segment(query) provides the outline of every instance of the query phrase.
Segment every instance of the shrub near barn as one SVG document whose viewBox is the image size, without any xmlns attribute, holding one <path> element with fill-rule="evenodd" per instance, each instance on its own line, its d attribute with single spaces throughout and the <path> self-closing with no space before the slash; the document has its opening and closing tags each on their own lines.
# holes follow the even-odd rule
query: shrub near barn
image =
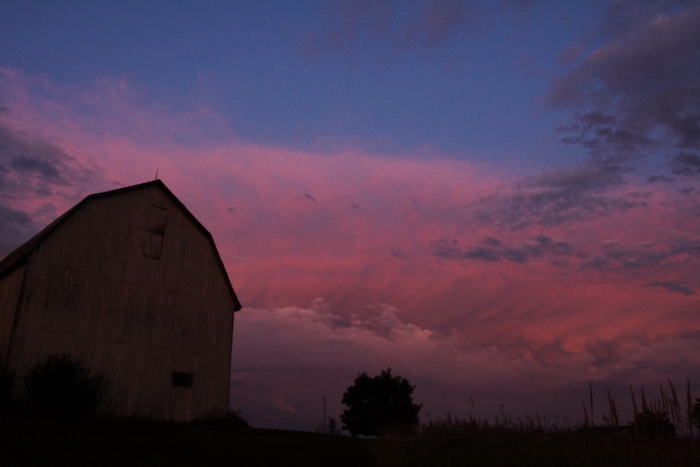
<svg viewBox="0 0 700 467">
<path fill-rule="evenodd" d="M 81 363 L 68 354 L 50 354 L 43 363 L 36 363 L 25 377 L 26 390 L 31 407 L 38 415 L 53 418 L 87 418 L 94 417 L 104 397 L 107 383 L 104 377 L 99 374 L 91 374 L 91 370 L 83 367 Z"/>
<path fill-rule="evenodd" d="M 9 411 L 11 401 L 15 388 L 15 376 L 13 371 L 6 367 L 7 366 L 0 361 L 0 417 Z"/>
</svg>

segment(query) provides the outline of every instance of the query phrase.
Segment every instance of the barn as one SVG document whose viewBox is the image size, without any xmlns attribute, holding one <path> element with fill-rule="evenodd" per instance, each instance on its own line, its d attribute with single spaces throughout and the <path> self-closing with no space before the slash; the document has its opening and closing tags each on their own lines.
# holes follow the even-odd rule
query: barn
<svg viewBox="0 0 700 467">
<path fill-rule="evenodd" d="M 20 375 L 52 353 L 68 353 L 107 378 L 108 386 L 103 412 L 116 417 L 143 418 L 158 420 L 185 421 L 226 414 L 229 406 L 229 386 L 234 314 L 241 308 L 211 235 L 160 180 L 89 195 L 0 262 L 0 361 Z"/>
</svg>

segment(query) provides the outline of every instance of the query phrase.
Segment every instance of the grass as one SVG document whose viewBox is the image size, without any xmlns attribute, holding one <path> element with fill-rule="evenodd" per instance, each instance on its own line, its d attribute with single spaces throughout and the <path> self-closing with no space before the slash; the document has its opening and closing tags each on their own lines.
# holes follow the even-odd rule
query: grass
<svg viewBox="0 0 700 467">
<path fill-rule="evenodd" d="M 668 379 L 668 390 L 661 384 L 659 396 L 648 399 L 642 389 L 638 405 L 634 390 L 630 388 L 635 421 L 625 427 L 620 425 L 616 401 L 607 393 L 607 411 L 602 416 L 604 427 L 593 424 L 594 404 L 592 387 L 589 383 L 589 405 L 583 404 L 584 421 L 582 427 L 548 425 L 539 418 L 514 421 L 504 414 L 493 423 L 473 418 L 457 419 L 450 417 L 430 421 L 422 426 L 419 432 L 410 436 L 389 436 L 377 444 L 374 462 L 382 466 L 552 466 L 587 466 L 636 467 L 667 466 L 671 467 L 700 466 L 700 439 L 693 437 L 690 384 L 688 379 L 686 394 L 686 406 L 684 410 L 672 382 Z M 681 429 L 682 435 L 678 436 L 677 428 Z"/>
<path fill-rule="evenodd" d="M 448 466 L 628 467 L 671 467 L 700 466 L 700 438 L 693 436 L 691 417 L 692 400 L 688 381 L 684 405 L 669 380 L 667 390 L 661 385 L 659 397 L 650 398 L 629 388 L 635 416 L 630 426 L 620 426 L 616 402 L 608 394 L 607 407 L 599 417 L 595 417 L 592 387 L 588 403 L 583 405 L 584 422 L 578 427 L 552 425 L 538 418 L 513 421 L 504 413 L 493 421 L 447 417 L 428 421 L 415 433 L 388 433 L 383 439 L 361 439 L 304 432 L 248 428 L 234 412 L 224 421 L 181 424 L 148 421 L 84 420 L 47 420 L 17 417 L 0 421 L 0 466 L 48 465 L 153 466 L 231 465 L 238 466 L 414 466 Z M 606 426 L 596 426 L 593 418 L 603 418 Z"/>
<path fill-rule="evenodd" d="M 571 428 L 558 428 L 550 430 L 529 422 L 488 424 L 470 419 L 464 420 L 447 418 L 428 422 L 420 432 L 412 437 L 389 437 L 378 443 L 374 459 L 378 466 L 536 466 L 540 467 L 587 466 L 636 467 L 659 466 L 700 466 L 700 440 L 688 438 L 651 438 L 635 436 L 630 432 L 601 433 L 594 430 L 579 430 Z"/>
<path fill-rule="evenodd" d="M 379 440 L 326 435 L 315 433 L 247 428 L 217 424 L 183 424 L 137 421 L 17 420 L 0 422 L 0 466 L 46 465 L 157 466 L 225 465 L 230 466 L 470 466 L 612 466 L 616 467 L 635 466 L 700 466 L 700 440 L 687 437 L 656 439 L 634 436 L 630 432 L 603 434 L 581 430 L 558 428 L 551 431 L 532 422 L 491 423 L 448 418 L 425 423 L 419 433 L 408 436 L 391 435 Z"/>
</svg>

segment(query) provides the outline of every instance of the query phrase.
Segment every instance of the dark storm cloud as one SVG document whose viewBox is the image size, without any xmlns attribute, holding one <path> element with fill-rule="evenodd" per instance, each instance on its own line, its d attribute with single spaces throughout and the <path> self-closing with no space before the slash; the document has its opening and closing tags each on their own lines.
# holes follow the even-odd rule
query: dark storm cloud
<svg viewBox="0 0 700 467">
<path fill-rule="evenodd" d="M 696 154 L 688 152 L 681 152 L 672 159 L 672 170 L 674 174 L 686 176 L 695 176 L 700 175 L 700 157 Z"/>
<path fill-rule="evenodd" d="M 655 281 L 643 285 L 640 287 L 661 287 L 667 289 L 668 292 L 680 293 L 686 296 L 690 296 L 694 294 L 693 290 L 683 282 L 663 281 Z"/>
<path fill-rule="evenodd" d="M 39 140 L 29 141 L 23 138 L 8 128 L 0 124 L 0 176 L 2 176 L 2 191 L 6 191 L 7 185 L 11 179 L 15 181 L 15 190 L 18 185 L 27 183 L 30 177 L 37 176 L 44 182 L 55 184 L 66 183 L 72 179 L 67 164 L 72 158 L 57 147 Z"/>
<path fill-rule="evenodd" d="M 661 265 L 669 265 L 691 261 L 697 261 L 700 257 L 700 240 L 684 238 L 666 242 L 625 245 L 618 242 L 612 242 L 605 245 L 599 253 L 589 256 L 581 265 L 579 269 L 590 269 L 611 270 L 647 268 L 652 269 Z"/>
<path fill-rule="evenodd" d="M 696 3 L 669 17 L 660 14 L 679 8 L 663 4 L 622 3 L 616 2 L 610 8 L 610 24 L 635 17 L 628 27 L 619 29 L 612 41 L 585 57 L 580 64 L 554 82 L 545 100 L 550 106 L 573 109 L 578 112 L 571 123 L 557 128 L 564 143 L 585 147 L 590 158 L 576 166 L 525 179 L 506 190 L 483 197 L 469 205 L 467 217 L 470 221 L 504 230 L 517 231 L 533 226 L 550 227 L 569 225 L 631 210 L 648 208 L 647 199 L 652 192 L 624 193 L 628 179 L 646 158 L 668 156 L 673 174 L 688 177 L 700 175 L 700 158 L 695 150 L 700 143 L 700 13 L 700 4 Z M 666 174 L 657 173 L 648 175 L 648 182 L 672 181 Z M 486 259 L 491 252 L 478 250 L 473 252 Z"/>
<path fill-rule="evenodd" d="M 563 142 L 582 145 L 589 150 L 592 162 L 598 164 L 633 164 L 640 158 L 674 149 L 684 150 L 700 148 L 700 36 L 700 4 L 695 2 L 670 17 L 659 13 L 675 10 L 665 3 L 653 5 L 656 9 L 653 15 L 651 4 L 617 2 L 611 10 L 610 23 L 621 22 L 628 26 L 619 28 L 612 41 L 590 54 L 577 67 L 555 81 L 544 101 L 555 107 L 570 107 L 584 110 L 575 119 L 574 123 L 560 129 L 568 133 Z M 679 165 L 678 159 L 674 159 L 674 170 Z"/>
<path fill-rule="evenodd" d="M 571 256 L 573 252 L 569 244 L 549 237 L 540 235 L 536 237 L 530 242 L 515 247 L 507 246 L 497 239 L 492 237 L 483 238 L 482 245 L 465 249 L 460 248 L 457 240 L 438 239 L 431 243 L 434 256 L 447 259 L 454 258 L 481 260 L 495 262 L 504 260 L 516 263 L 524 263 L 537 258 L 546 257 L 550 258 Z"/>
<path fill-rule="evenodd" d="M 607 248 L 604 254 L 605 258 L 624 268 L 632 268 L 653 267 L 658 265 L 675 255 L 670 249 L 656 250 L 653 245 L 637 246 L 621 246 L 615 245 Z"/>
<path fill-rule="evenodd" d="M 32 233 L 36 232 L 39 228 L 36 224 L 26 212 L 14 209 L 0 204 L 0 217 L 1 221 L 0 238 L 0 259 L 30 237 Z"/>
<path fill-rule="evenodd" d="M 55 202 L 70 191 L 68 203 L 76 202 L 76 195 L 83 196 L 80 187 L 92 182 L 103 180 L 98 174 L 56 146 L 38 138 L 27 137 L 0 122 L 0 257 L 4 255 L 27 239 L 40 228 L 35 217 L 47 216 L 41 221 L 50 221 L 55 215 Z"/>
<path fill-rule="evenodd" d="M 660 16 L 637 27 L 588 55 L 578 67 L 556 81 L 547 98 L 547 102 L 553 105 L 578 105 L 588 102 L 595 104 L 594 110 L 599 111 L 606 106 L 615 109 L 615 104 L 642 104 L 652 97 L 668 96 L 676 104 L 682 96 L 690 96 L 693 103 L 697 97 L 697 77 L 700 72 L 696 63 L 700 42 L 700 31 L 697 26 L 700 19 L 700 5 L 696 4 L 672 17 Z M 639 111 L 659 110 L 658 108 L 639 107 Z M 673 94 L 674 90 L 683 94 Z"/>
<path fill-rule="evenodd" d="M 477 260 L 489 262 L 507 262 L 523 264 L 536 260 L 543 260 L 552 265 L 579 270 L 620 271 L 628 269 L 642 269 L 653 270 L 659 267 L 666 267 L 700 260 L 700 239 L 683 238 L 670 241 L 629 245 L 621 242 L 607 242 L 594 251 L 577 249 L 569 243 L 541 235 L 519 245 L 509 245 L 493 237 L 485 237 L 479 245 L 462 247 L 458 240 L 438 239 L 431 242 L 432 255 L 444 259 Z M 689 289 L 676 288 L 671 291 L 681 292 Z M 663 284 L 668 287 L 671 283 Z"/>
<path fill-rule="evenodd" d="M 448 0 L 439 2 L 428 2 L 424 10 L 420 11 L 411 22 L 412 23 L 403 34 L 410 41 L 415 41 L 426 45 L 433 46 L 440 44 L 460 33 L 483 29 L 484 12 L 471 6 L 467 2 L 458 0 Z"/>
<path fill-rule="evenodd" d="M 651 176 L 647 178 L 647 183 L 654 184 L 652 183 L 671 182 L 675 181 L 675 179 L 664 175 L 660 175 L 658 176 Z"/>
<path fill-rule="evenodd" d="M 390 249 L 390 254 L 395 257 L 401 259 L 408 259 L 410 258 L 408 254 L 407 254 L 403 251 L 399 249 L 393 248 Z"/>
<path fill-rule="evenodd" d="M 591 161 L 597 164 L 620 169 L 620 164 L 639 157 L 646 150 L 655 147 L 655 143 L 647 136 L 646 129 L 639 125 L 620 120 L 612 115 L 606 115 L 599 111 L 595 111 L 578 116 L 574 125 L 557 128 L 558 132 L 567 133 L 571 136 L 562 137 L 562 142 L 569 144 L 579 144 L 587 149 L 591 157 Z"/>
<path fill-rule="evenodd" d="M 478 223 L 512 231 L 522 230 L 533 225 L 547 227 L 566 225 L 580 221 L 587 221 L 614 213 L 647 206 L 644 198 L 649 195 L 643 193 L 611 194 L 611 190 L 623 184 L 624 169 L 616 165 L 605 166 L 589 163 L 580 166 L 551 172 L 523 180 L 515 184 L 512 191 L 503 194 L 495 193 L 477 200 L 468 206 L 470 219 Z"/>
<path fill-rule="evenodd" d="M 562 194 L 571 195 L 604 189 L 621 184 L 623 180 L 618 167 L 614 166 L 603 167 L 590 165 L 581 166 L 545 173 L 522 181 L 517 184 L 516 188 L 525 190 L 530 189 L 543 189 L 546 197 L 553 199 L 560 198 Z"/>
<path fill-rule="evenodd" d="M 367 41 L 387 43 L 396 51 L 404 51 L 419 48 L 430 49 L 441 45 L 463 33 L 482 32 L 488 28 L 489 19 L 488 10 L 482 6 L 476 6 L 464 0 L 451 0 L 414 2 L 408 7 L 392 2 L 377 2 L 369 0 L 343 2 L 330 13 L 332 25 L 330 29 L 312 32 L 304 45 L 306 52 L 313 57 L 323 54 L 335 54 L 348 55 L 359 49 L 361 44 Z"/>
<path fill-rule="evenodd" d="M 687 7 L 693 4 L 695 0 L 609 0 L 607 10 L 604 15 L 600 30 L 601 33 L 606 36 L 614 36 L 634 30 L 639 24 L 651 21 L 661 15 L 670 15 L 679 10 Z"/>
</svg>

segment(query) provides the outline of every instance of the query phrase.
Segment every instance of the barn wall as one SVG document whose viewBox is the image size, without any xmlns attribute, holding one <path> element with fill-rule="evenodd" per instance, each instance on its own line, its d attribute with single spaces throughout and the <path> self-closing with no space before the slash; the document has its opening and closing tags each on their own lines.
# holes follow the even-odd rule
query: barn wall
<svg viewBox="0 0 700 467">
<path fill-rule="evenodd" d="M 21 293 L 22 283 L 25 271 L 25 267 L 19 267 L 6 276 L 0 279 L 0 365 L 5 364 L 8 360 L 8 355 L 12 333 L 13 326 Z"/>
<path fill-rule="evenodd" d="M 228 383 L 228 370 L 222 375 L 222 369 L 228 366 L 228 358 L 205 356 L 189 352 L 178 352 L 171 349 L 155 347 L 145 348 L 127 343 L 97 340 L 78 335 L 69 336 L 45 332 L 20 330 L 15 341 L 15 353 L 17 366 L 26 370 L 49 354 L 68 352 L 90 367 L 106 376 L 109 382 L 107 398 L 108 402 L 103 409 L 106 414 L 122 417 L 131 417 L 187 421 L 208 416 L 226 410 L 228 384 L 221 385 L 222 377 Z M 179 387 L 170 385 L 173 369 L 194 374 L 193 387 Z M 207 384 L 208 381 L 218 381 L 218 384 Z"/>
<path fill-rule="evenodd" d="M 30 256 L 22 310 L 13 344 L 14 365 L 20 374 L 52 352 L 69 352 L 108 377 L 110 408 L 115 415 L 187 420 L 206 416 L 214 410 L 227 411 L 234 301 L 210 241 L 169 196 L 156 185 L 108 196 L 89 199 L 48 236 Z M 192 387 L 172 386 L 172 371 L 194 374 Z"/>
</svg>

